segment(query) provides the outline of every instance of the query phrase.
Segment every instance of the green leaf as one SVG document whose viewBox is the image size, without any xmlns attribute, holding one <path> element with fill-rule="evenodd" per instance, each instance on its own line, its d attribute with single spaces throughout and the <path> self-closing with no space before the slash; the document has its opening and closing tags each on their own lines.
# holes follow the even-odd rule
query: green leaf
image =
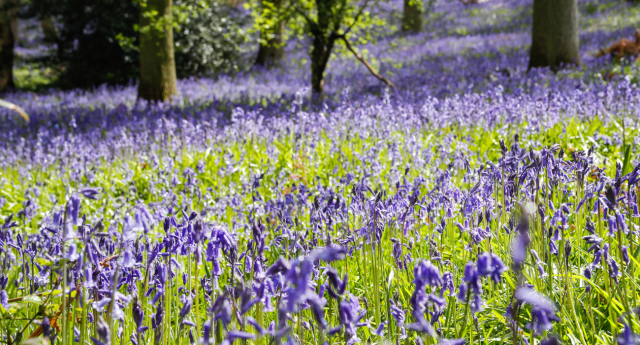
<svg viewBox="0 0 640 345">
<path fill-rule="evenodd" d="M 35 295 L 28 295 L 23 298 L 23 302 L 28 303 L 30 303 L 40 305 L 44 303 L 43 299 L 39 296 Z"/>
<path fill-rule="evenodd" d="M 622 169 L 622 174 L 623 176 L 631 172 L 631 166 L 630 162 L 631 158 L 631 145 L 627 143 L 626 148 L 622 148 L 624 149 L 624 159 Z"/>
</svg>

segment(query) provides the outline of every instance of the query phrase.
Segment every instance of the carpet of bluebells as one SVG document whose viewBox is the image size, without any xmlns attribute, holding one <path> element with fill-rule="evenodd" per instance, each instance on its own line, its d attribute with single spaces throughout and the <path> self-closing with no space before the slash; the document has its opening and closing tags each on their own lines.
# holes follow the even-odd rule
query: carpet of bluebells
<svg viewBox="0 0 640 345">
<path fill-rule="evenodd" d="M 399 88 L 389 91 L 349 56 L 336 55 L 329 66 L 324 104 L 308 104 L 308 41 L 294 41 L 288 48 L 288 65 L 280 69 L 248 72 L 219 78 L 180 81 L 180 98 L 159 106 L 136 102 L 135 85 L 70 91 L 18 92 L 3 96 L 23 107 L 32 117 L 28 124 L 7 111 L 0 114 L 0 344 L 262 344 L 639 344 L 640 179 L 639 150 L 640 91 L 636 65 L 593 56 L 619 37 L 631 37 L 640 22 L 640 7 L 624 0 L 580 1 L 582 66 L 553 74 L 546 70 L 526 71 L 532 0 L 493 0 L 475 6 L 437 0 L 422 35 L 381 34 L 376 44 L 360 47 Z M 400 0 L 383 9 L 393 23 L 402 7 Z M 37 54 L 47 48 L 19 47 L 18 54 Z"/>
</svg>

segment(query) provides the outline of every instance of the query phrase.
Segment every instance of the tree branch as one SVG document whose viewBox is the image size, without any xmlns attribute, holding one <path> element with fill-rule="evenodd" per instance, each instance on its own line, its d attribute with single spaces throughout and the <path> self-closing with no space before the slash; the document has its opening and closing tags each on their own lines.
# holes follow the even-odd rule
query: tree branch
<svg viewBox="0 0 640 345">
<path fill-rule="evenodd" d="M 356 58 L 365 65 L 372 75 L 389 86 L 395 89 L 398 87 L 392 82 L 378 73 L 351 45 L 345 36 L 341 34 L 340 38 L 344 41 L 346 47 L 349 51 L 353 53 Z"/>
</svg>

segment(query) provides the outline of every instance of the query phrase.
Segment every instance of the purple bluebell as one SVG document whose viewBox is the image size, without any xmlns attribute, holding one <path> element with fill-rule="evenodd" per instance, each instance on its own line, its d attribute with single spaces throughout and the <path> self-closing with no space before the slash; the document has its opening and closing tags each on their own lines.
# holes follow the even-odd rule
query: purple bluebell
<svg viewBox="0 0 640 345">
<path fill-rule="evenodd" d="M 622 255 L 623 261 L 624 261 L 626 265 L 628 265 L 630 264 L 630 260 L 628 250 L 628 246 L 623 246 L 625 245 L 621 246 Z"/>
<path fill-rule="evenodd" d="M 546 338 L 541 341 L 540 345 L 561 345 L 560 341 L 555 337 L 553 336 L 549 336 L 551 337 Z"/>
<path fill-rule="evenodd" d="M 540 334 L 551 329 L 554 325 L 550 321 L 557 321 L 561 320 L 556 315 L 556 309 L 552 302 L 538 292 L 528 287 L 519 287 L 516 291 L 514 297 L 518 300 L 532 305 L 532 321 L 526 326 L 537 334 Z"/>
<path fill-rule="evenodd" d="M 620 345 L 636 345 L 640 344 L 640 337 L 634 333 L 631 327 L 626 323 L 624 323 L 624 329 L 622 333 L 615 338 L 617 344 Z"/>
</svg>

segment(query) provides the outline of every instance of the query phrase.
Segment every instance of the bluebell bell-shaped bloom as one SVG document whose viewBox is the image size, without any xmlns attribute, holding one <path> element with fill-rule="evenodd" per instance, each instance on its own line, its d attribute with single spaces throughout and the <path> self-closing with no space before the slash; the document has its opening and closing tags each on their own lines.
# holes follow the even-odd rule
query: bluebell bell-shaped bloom
<svg viewBox="0 0 640 345">
<path fill-rule="evenodd" d="M 607 262 L 609 270 L 608 269 L 609 275 L 612 279 L 613 278 L 617 285 L 619 282 L 618 278 L 622 275 L 621 274 L 618 264 L 617 263 L 614 258 L 610 258 Z"/>
<path fill-rule="evenodd" d="M 585 226 L 585 228 L 590 234 L 594 235 L 596 234 L 596 230 L 595 225 L 591 219 L 589 218 L 587 218 Z"/>
<path fill-rule="evenodd" d="M 319 327 L 323 330 L 327 328 L 328 324 L 324 317 L 324 308 L 327 303 L 325 299 L 318 296 L 312 296 L 307 299 L 307 302 L 309 305 L 313 315 Z"/>
<path fill-rule="evenodd" d="M 507 271 L 509 269 L 508 268 L 504 263 L 501 258 L 494 253 L 492 253 L 491 256 L 491 270 L 490 277 L 493 281 L 497 283 L 501 282 L 502 277 L 503 273 Z"/>
<path fill-rule="evenodd" d="M 384 337 L 385 332 L 384 331 L 385 325 L 386 327 L 386 322 L 381 322 L 378 326 L 374 331 L 373 333 L 377 336 L 380 337 Z"/>
<path fill-rule="evenodd" d="M 626 235 L 628 235 L 629 232 L 624 215 L 620 212 L 616 212 L 615 218 L 616 216 L 616 222 L 617 228 L 621 231 Z"/>
<path fill-rule="evenodd" d="M 556 338 L 552 336 L 546 338 L 541 341 L 540 345 L 561 345 L 560 341 Z"/>
<path fill-rule="evenodd" d="M 586 251 L 590 252 L 598 248 L 598 247 L 603 240 L 603 239 L 594 234 L 593 234 L 591 235 L 590 235 L 583 237 L 583 240 L 585 240 L 587 244 L 591 244 L 591 247 Z"/>
<path fill-rule="evenodd" d="M 490 274 L 492 272 L 493 268 L 491 255 L 487 252 L 485 252 L 478 256 L 477 262 L 476 267 L 477 265 L 477 273 L 481 276 L 486 276 Z M 465 267 L 465 277 L 467 273 L 467 267 Z"/>
<path fill-rule="evenodd" d="M 74 242 L 70 242 L 68 250 L 64 258 L 70 261 L 75 261 L 78 259 L 79 255 L 77 251 L 77 246 Z"/>
<path fill-rule="evenodd" d="M 345 258 L 346 251 L 344 247 L 328 247 L 324 248 L 319 248 L 314 250 L 308 257 L 312 260 L 320 260 L 329 263 L 334 261 L 341 260 Z"/>
<path fill-rule="evenodd" d="M 588 280 L 585 290 L 588 294 L 591 290 L 591 286 L 590 282 L 592 274 L 590 269 L 588 268 L 590 267 L 586 267 L 584 271 L 584 275 L 587 280 Z"/>
<path fill-rule="evenodd" d="M 627 266 L 628 264 L 629 266 L 630 260 L 628 250 L 628 246 L 621 246 L 622 256 L 623 260 Z"/>
<path fill-rule="evenodd" d="M 291 269 L 291 265 L 288 260 L 287 260 L 283 258 L 279 258 L 273 265 L 269 267 L 265 273 L 265 276 L 268 277 L 275 275 L 277 273 L 286 272 Z"/>
<path fill-rule="evenodd" d="M 529 287 L 519 287 L 516 291 L 514 297 L 518 300 L 532 305 L 532 321 L 526 326 L 530 329 L 533 330 L 535 334 L 540 334 L 551 329 L 554 325 L 550 321 L 559 321 L 559 319 L 555 313 L 555 307 L 550 300 L 538 292 Z"/>
<path fill-rule="evenodd" d="M 473 262 L 469 262 L 465 265 L 464 272 L 463 281 L 467 283 L 467 285 L 471 290 L 472 293 L 478 294 L 482 294 L 482 285 L 480 280 L 480 276 Z"/>
<path fill-rule="evenodd" d="M 269 334 L 269 333 L 268 329 L 263 328 L 254 318 L 250 316 L 247 316 L 244 318 L 246 322 L 254 328 L 256 332 L 262 336 Z"/>
<path fill-rule="evenodd" d="M 516 270 L 519 270 L 523 265 L 526 258 L 526 250 L 528 246 L 529 242 L 529 238 L 527 234 L 519 234 L 513 242 L 512 257 Z"/>
<path fill-rule="evenodd" d="M 465 303 L 467 302 L 468 287 L 466 283 L 462 282 L 459 286 L 458 291 L 457 298 L 460 302 Z"/>
<path fill-rule="evenodd" d="M 451 272 L 445 272 L 442 277 L 443 284 L 440 290 L 440 294 L 441 298 L 444 294 L 444 291 L 447 290 L 449 291 L 449 295 L 452 296 L 455 294 L 455 289 L 453 280 L 453 276 Z"/>
<path fill-rule="evenodd" d="M 616 337 L 616 343 L 619 345 L 636 345 L 640 344 L 640 337 L 634 333 L 630 326 L 626 323 L 624 325 L 624 329 L 622 333 Z"/>
<path fill-rule="evenodd" d="M 600 265 L 601 261 L 602 261 L 603 249 L 599 249 L 601 250 L 597 250 L 594 254 L 594 259 L 591 264 L 592 269 L 594 269 L 601 266 Z"/>
<path fill-rule="evenodd" d="M 42 323 L 43 331 L 43 337 L 47 339 L 49 339 L 51 336 L 51 325 L 50 321 L 48 317 L 44 316 L 43 319 Z"/>
<path fill-rule="evenodd" d="M 401 331 L 400 339 L 405 339 L 407 335 L 406 336 L 406 331 L 404 325 L 406 317 L 406 310 L 404 310 L 392 300 L 390 300 L 390 311 L 392 316 L 396 322 Z"/>
<path fill-rule="evenodd" d="M 8 295 L 6 291 L 4 289 L 0 291 L 0 304 L 5 310 L 9 310 Z"/>
<path fill-rule="evenodd" d="M 608 219 L 608 234 L 610 237 L 614 237 L 617 230 L 617 221 L 615 217 L 616 216 L 610 215 Z"/>
<path fill-rule="evenodd" d="M 67 204 L 66 213 L 67 211 L 67 218 L 71 225 L 75 225 L 78 224 L 79 212 L 80 212 L 81 200 L 77 194 L 72 194 Z"/>
<path fill-rule="evenodd" d="M 550 254 L 558 256 L 559 254 L 557 246 L 555 242 L 554 241 L 550 241 L 549 244 L 549 250 Z"/>
<path fill-rule="evenodd" d="M 442 278 L 440 274 L 439 269 L 428 261 L 422 259 L 414 268 L 414 282 L 417 286 L 419 284 L 423 286 L 426 285 L 434 286 L 438 287 L 442 285 Z"/>
<path fill-rule="evenodd" d="M 111 344 L 110 338 L 109 325 L 103 318 L 101 315 L 97 321 L 96 328 L 96 332 L 98 336 L 98 338 L 91 338 L 95 345 L 107 345 Z"/>
<path fill-rule="evenodd" d="M 235 340 L 242 339 L 247 340 L 251 339 L 252 340 L 256 338 L 257 337 L 253 334 L 247 332 L 235 330 L 232 330 L 227 333 L 226 340 L 230 341 L 228 342 L 232 344 Z"/>
<path fill-rule="evenodd" d="M 484 301 L 481 297 L 481 294 L 477 293 L 474 293 L 470 301 L 471 303 L 470 302 L 471 311 L 474 313 L 480 312 L 480 311 L 484 310 Z"/>
<path fill-rule="evenodd" d="M 100 190 L 97 188 L 84 188 L 80 190 L 79 193 L 85 197 L 85 198 L 93 200 L 97 200 L 97 195 L 98 195 Z"/>
<path fill-rule="evenodd" d="M 192 306 L 193 300 L 191 296 L 189 296 L 185 302 L 179 313 L 179 318 L 182 322 L 183 321 L 190 311 Z"/>
</svg>

